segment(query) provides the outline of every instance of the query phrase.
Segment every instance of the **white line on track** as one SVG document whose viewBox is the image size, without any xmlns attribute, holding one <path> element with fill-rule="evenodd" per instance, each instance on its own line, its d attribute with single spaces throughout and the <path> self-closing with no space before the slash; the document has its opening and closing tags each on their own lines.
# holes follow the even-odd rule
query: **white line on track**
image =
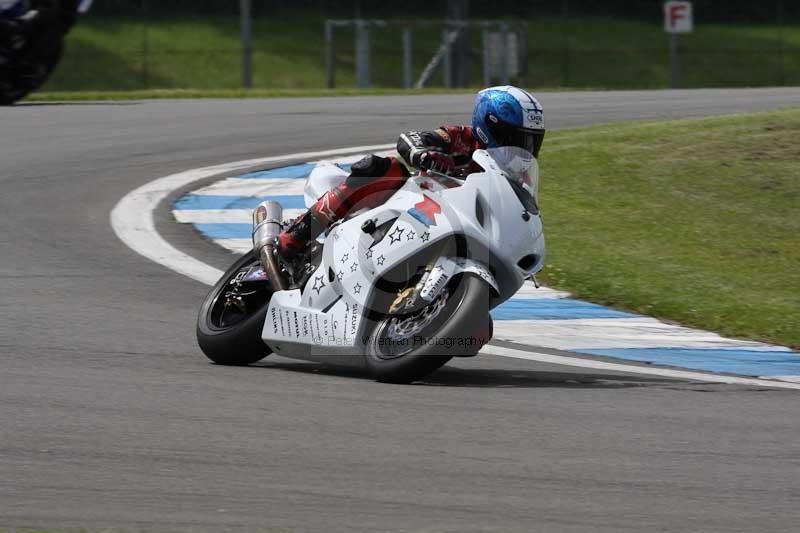
<svg viewBox="0 0 800 533">
<path fill-rule="evenodd" d="M 189 170 L 156 179 L 132 191 L 120 200 L 110 214 L 111 226 L 120 240 L 137 253 L 176 272 L 208 285 L 213 285 L 221 276 L 223 272 L 180 251 L 167 242 L 156 230 L 154 215 L 157 206 L 173 192 L 201 180 L 228 172 L 233 172 L 256 166 L 301 160 L 308 161 L 351 154 L 390 150 L 394 145 L 374 145 L 301 153 L 239 161 Z M 663 368 L 650 368 L 575 357 L 559 356 L 490 345 L 488 353 L 506 357 L 567 366 L 648 375 L 695 381 L 800 390 L 800 383 L 783 382 L 772 380 L 719 375 Z"/>
<path fill-rule="evenodd" d="M 192 257 L 178 250 L 161 237 L 155 228 L 154 213 L 157 205 L 174 191 L 197 181 L 227 172 L 232 172 L 260 165 L 301 160 L 305 161 L 348 154 L 356 152 L 367 152 L 391 149 L 392 145 L 374 145 L 313 152 L 298 153 L 279 156 L 239 161 L 189 170 L 157 179 L 138 188 L 123 197 L 111 212 L 111 225 L 116 234 L 125 244 L 138 253 L 181 274 L 206 284 L 213 285 L 221 276 L 223 272 Z"/>
<path fill-rule="evenodd" d="M 512 358 L 529 360 L 538 362 L 616 372 L 643 374 L 662 377 L 705 382 L 769 387 L 800 390 L 800 383 L 792 383 L 766 379 L 719 375 L 657 367 L 649 368 L 597 360 L 577 358 L 519 350 L 498 346 L 490 345 L 487 349 L 486 355 L 498 355 Z"/>
</svg>

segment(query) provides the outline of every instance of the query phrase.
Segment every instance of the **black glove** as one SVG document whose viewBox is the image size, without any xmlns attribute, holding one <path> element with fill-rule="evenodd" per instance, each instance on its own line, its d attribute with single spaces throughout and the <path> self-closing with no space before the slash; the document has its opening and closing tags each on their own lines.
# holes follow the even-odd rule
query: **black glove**
<svg viewBox="0 0 800 533">
<path fill-rule="evenodd" d="M 448 174 L 454 171 L 456 167 L 454 160 L 448 155 L 441 152 L 433 151 L 429 151 L 420 155 L 418 167 L 422 170 L 432 170 L 444 174 Z"/>
</svg>

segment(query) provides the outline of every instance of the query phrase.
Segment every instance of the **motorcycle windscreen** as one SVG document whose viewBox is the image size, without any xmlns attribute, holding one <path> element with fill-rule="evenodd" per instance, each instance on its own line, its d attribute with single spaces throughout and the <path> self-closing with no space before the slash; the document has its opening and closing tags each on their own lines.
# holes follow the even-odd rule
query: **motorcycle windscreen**
<svg viewBox="0 0 800 533">
<path fill-rule="evenodd" d="M 515 192 L 526 210 L 534 214 L 539 214 L 538 197 L 540 176 L 538 162 L 531 152 L 519 147 L 507 146 L 488 149 L 484 152 L 495 164 L 504 176 L 511 184 Z M 482 166 L 480 158 L 484 157 L 477 151 L 474 156 L 477 163 Z"/>
</svg>

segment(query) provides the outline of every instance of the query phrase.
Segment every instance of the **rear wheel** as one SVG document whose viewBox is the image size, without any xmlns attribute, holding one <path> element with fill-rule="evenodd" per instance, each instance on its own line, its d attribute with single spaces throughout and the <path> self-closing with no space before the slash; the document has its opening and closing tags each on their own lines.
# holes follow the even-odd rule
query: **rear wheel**
<svg viewBox="0 0 800 533">
<path fill-rule="evenodd" d="M 197 338 L 201 349 L 208 358 L 217 364 L 238 366 L 252 364 L 272 353 L 271 349 L 262 341 L 261 335 L 272 292 L 268 281 L 258 274 L 260 265 L 252 250 L 234 263 L 211 290 L 204 301 L 199 313 L 197 325 Z"/>
<path fill-rule="evenodd" d="M 412 314 L 401 316 L 389 316 L 377 323 L 367 347 L 366 362 L 371 373 L 378 381 L 396 383 L 409 383 L 427 375 L 444 365 L 454 356 L 474 356 L 492 337 L 492 321 L 489 314 L 490 290 L 487 284 L 475 276 L 467 275 L 453 281 L 428 305 Z"/>
</svg>

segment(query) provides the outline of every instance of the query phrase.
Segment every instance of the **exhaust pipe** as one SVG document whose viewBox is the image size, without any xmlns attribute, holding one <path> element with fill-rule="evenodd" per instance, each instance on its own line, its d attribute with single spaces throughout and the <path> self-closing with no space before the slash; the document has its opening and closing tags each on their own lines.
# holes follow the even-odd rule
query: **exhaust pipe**
<svg viewBox="0 0 800 533">
<path fill-rule="evenodd" d="M 286 284 L 276 258 L 276 241 L 282 229 L 282 206 L 274 201 L 266 201 L 259 204 L 253 212 L 253 248 L 272 284 L 276 290 L 286 290 Z"/>
</svg>

